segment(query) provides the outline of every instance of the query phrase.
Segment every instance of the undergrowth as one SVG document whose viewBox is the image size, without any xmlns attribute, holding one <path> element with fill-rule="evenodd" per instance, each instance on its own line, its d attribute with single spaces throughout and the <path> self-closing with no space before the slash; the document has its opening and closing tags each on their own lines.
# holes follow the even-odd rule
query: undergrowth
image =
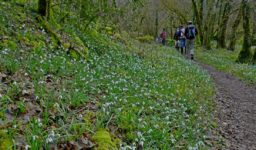
<svg viewBox="0 0 256 150">
<path fill-rule="evenodd" d="M 135 40 L 129 39 L 125 33 L 111 35 L 106 35 L 93 30 L 82 33 L 69 28 L 65 28 L 66 32 L 75 33 L 89 50 L 88 60 L 80 59 L 68 55 L 64 47 L 59 46 L 53 38 L 30 16 L 24 15 L 20 6 L 16 6 L 15 12 L 5 13 L 8 3 L 2 3 L 4 6 L 0 7 L 1 19 L 1 28 L 4 32 L 1 39 L 0 52 L 0 135 L 0 139 L 7 139 L 1 146 L 21 148 L 39 149 L 43 147 L 47 149 L 68 147 L 74 149 L 79 147 L 105 149 L 126 149 L 143 147 L 147 149 L 203 149 L 209 147 L 207 140 L 209 140 L 208 131 L 215 126 L 212 118 L 213 104 L 212 99 L 214 91 L 212 82 L 208 74 L 192 63 L 185 59 L 174 50 L 156 45 L 142 44 Z M 18 18 L 13 18 L 17 12 L 22 15 Z M 31 20 L 28 24 L 27 19 Z"/>
<path fill-rule="evenodd" d="M 237 63 L 236 61 L 238 56 L 239 50 L 237 49 L 236 51 L 220 50 L 216 49 L 214 50 L 204 51 L 200 49 L 199 48 L 196 54 L 196 58 L 200 60 L 202 62 L 212 66 L 219 70 L 224 71 L 228 73 L 232 74 L 237 77 L 247 82 L 247 83 L 255 85 L 256 83 L 256 65 L 246 64 Z"/>
</svg>

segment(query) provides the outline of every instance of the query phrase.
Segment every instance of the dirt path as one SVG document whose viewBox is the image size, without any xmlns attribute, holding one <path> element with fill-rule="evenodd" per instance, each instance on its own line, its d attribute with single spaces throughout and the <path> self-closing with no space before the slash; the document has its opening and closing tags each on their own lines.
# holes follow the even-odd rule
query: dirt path
<svg viewBox="0 0 256 150">
<path fill-rule="evenodd" d="M 252 87 L 248 86 L 238 79 L 228 74 L 218 71 L 213 68 L 209 66 L 200 64 L 203 68 L 207 70 L 214 80 L 217 90 L 216 100 L 217 106 L 217 117 L 220 129 L 219 131 L 224 138 L 227 139 L 228 145 L 227 149 L 234 150 L 256 150 L 256 87 Z"/>
</svg>

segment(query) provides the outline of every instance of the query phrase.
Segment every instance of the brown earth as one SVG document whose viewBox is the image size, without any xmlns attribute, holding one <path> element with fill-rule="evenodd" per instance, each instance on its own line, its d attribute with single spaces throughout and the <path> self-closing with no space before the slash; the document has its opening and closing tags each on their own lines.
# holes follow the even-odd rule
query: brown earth
<svg viewBox="0 0 256 150">
<path fill-rule="evenodd" d="M 224 149 L 237 150 L 256 150 L 256 87 L 250 86 L 241 81 L 233 76 L 219 71 L 207 65 L 201 64 L 199 65 L 210 73 L 215 83 L 217 93 L 216 96 L 217 111 L 216 116 L 218 123 L 219 127 L 218 132 L 225 138 L 227 142 L 227 147 Z"/>
</svg>

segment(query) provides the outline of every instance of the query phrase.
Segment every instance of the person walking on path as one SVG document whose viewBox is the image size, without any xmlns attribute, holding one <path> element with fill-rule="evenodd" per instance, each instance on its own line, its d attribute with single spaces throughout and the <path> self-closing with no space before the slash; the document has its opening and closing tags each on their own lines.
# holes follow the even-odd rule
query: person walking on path
<svg viewBox="0 0 256 150">
<path fill-rule="evenodd" d="M 175 48 L 176 48 L 178 52 L 179 50 L 179 44 L 180 46 L 179 41 L 179 36 L 180 30 L 178 27 L 174 35 L 175 44 Z"/>
<path fill-rule="evenodd" d="M 180 31 L 179 36 L 179 43 L 180 45 L 179 46 L 181 50 L 181 54 L 185 54 L 186 52 L 185 53 L 186 45 L 186 38 L 185 33 L 185 29 L 181 24 L 179 31 L 180 29 L 179 33 Z"/>
<path fill-rule="evenodd" d="M 185 30 L 185 34 L 187 41 L 187 54 L 185 55 L 190 55 L 191 60 L 195 59 L 194 58 L 194 49 L 195 39 L 197 34 L 197 30 L 195 26 L 196 25 L 193 25 L 192 21 L 189 21 L 188 24 L 187 28 Z"/>
<path fill-rule="evenodd" d="M 161 34 L 160 35 L 160 36 L 162 40 L 162 43 L 165 47 L 166 43 L 166 39 L 167 35 L 165 28 L 164 28 Z"/>
</svg>

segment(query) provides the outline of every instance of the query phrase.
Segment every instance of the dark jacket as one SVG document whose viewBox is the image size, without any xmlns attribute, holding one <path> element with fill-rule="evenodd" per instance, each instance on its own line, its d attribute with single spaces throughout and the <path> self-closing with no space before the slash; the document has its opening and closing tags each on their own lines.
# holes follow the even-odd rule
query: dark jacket
<svg viewBox="0 0 256 150">
<path fill-rule="evenodd" d="M 194 36 L 194 38 L 189 37 L 189 32 L 190 28 L 194 28 L 195 30 L 195 36 L 197 35 L 198 33 L 197 28 L 193 25 L 188 25 L 188 27 L 186 27 L 185 31 L 185 35 L 187 39 L 190 39 L 191 40 L 196 38 Z"/>
</svg>

